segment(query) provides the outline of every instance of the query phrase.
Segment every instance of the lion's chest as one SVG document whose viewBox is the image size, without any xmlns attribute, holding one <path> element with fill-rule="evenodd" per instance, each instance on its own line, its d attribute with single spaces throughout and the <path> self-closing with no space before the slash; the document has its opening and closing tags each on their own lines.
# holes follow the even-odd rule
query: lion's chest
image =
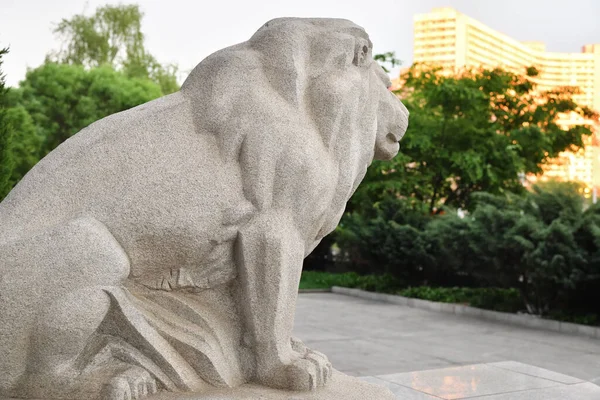
<svg viewBox="0 0 600 400">
<path fill-rule="evenodd" d="M 323 146 L 322 142 L 314 142 L 306 141 L 302 144 L 297 143 L 280 162 L 281 168 L 278 168 L 274 193 L 274 207 L 289 209 L 295 217 L 296 224 L 308 243 L 312 243 L 317 237 L 321 237 L 333 230 L 339 221 L 344 210 L 346 203 L 352 192 L 356 174 L 352 168 L 343 169 L 338 160 Z"/>
</svg>

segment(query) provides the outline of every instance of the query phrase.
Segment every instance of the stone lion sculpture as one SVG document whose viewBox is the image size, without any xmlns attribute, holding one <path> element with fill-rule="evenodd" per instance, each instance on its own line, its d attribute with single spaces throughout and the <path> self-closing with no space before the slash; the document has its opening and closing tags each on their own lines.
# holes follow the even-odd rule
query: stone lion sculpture
<svg viewBox="0 0 600 400">
<path fill-rule="evenodd" d="M 51 399 L 137 399 L 156 392 L 204 392 L 216 387 L 234 388 L 248 382 L 272 388 L 307 391 L 326 385 L 333 374 L 327 358 L 291 337 L 302 260 L 338 224 L 346 205 L 373 159 L 390 159 L 398 153 L 398 143 L 407 128 L 408 111 L 389 90 L 389 78 L 372 59 L 372 44 L 363 29 L 347 20 L 286 18 L 269 21 L 246 42 L 218 51 L 199 63 L 178 92 L 103 119 L 80 131 L 38 163 L 0 205 L 0 396 Z"/>
</svg>

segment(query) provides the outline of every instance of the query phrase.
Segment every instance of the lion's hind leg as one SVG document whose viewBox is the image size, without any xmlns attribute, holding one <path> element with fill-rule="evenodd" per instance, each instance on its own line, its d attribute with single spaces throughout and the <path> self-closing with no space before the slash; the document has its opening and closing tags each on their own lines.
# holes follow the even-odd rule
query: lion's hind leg
<svg viewBox="0 0 600 400">
<path fill-rule="evenodd" d="M 19 386 L 17 394 L 33 398 L 76 398 L 86 392 L 98 391 L 101 387 L 101 383 L 92 389 L 93 381 L 103 379 L 99 376 L 93 380 L 88 379 L 88 385 L 82 385 L 82 374 L 85 367 L 80 361 L 80 357 L 90 342 L 94 340 L 94 336 L 110 307 L 110 297 L 100 289 L 92 287 L 77 290 L 64 294 L 52 302 L 37 315 L 30 336 L 31 347 L 27 359 L 27 368 Z"/>
<path fill-rule="evenodd" d="M 0 364 L 0 375 L 14 371 L 19 371 L 12 376 L 8 392 L 17 397 L 50 398 L 79 398 L 76 392 L 86 389 L 77 381 L 81 371 L 76 361 L 94 336 L 110 307 L 110 298 L 103 288 L 121 286 L 129 273 L 129 260 L 124 251 L 105 226 L 93 218 L 83 217 L 71 221 L 18 242 L 3 245 L 0 263 L 2 301 L 0 305 L 0 316 L 2 320 L 0 350 L 7 355 Z"/>
<path fill-rule="evenodd" d="M 128 366 L 123 371 L 113 377 L 103 388 L 101 394 L 101 398 L 107 400 L 137 400 L 156 393 L 157 389 L 156 380 L 145 369 L 135 366 Z"/>
</svg>

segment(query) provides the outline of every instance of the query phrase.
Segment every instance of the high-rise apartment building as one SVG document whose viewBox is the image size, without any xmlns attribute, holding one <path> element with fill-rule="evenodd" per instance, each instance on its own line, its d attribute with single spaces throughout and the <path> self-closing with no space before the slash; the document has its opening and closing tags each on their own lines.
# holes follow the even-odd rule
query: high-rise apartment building
<svg viewBox="0 0 600 400">
<path fill-rule="evenodd" d="M 464 68 L 477 67 L 495 68 L 500 67 L 516 73 L 524 73 L 526 67 L 534 66 L 541 72 L 535 80 L 541 91 L 563 86 L 578 86 L 581 92 L 573 97 L 578 104 L 600 111 L 600 44 L 584 45 L 581 53 L 566 53 L 546 52 L 544 44 L 540 42 L 521 42 L 492 29 L 481 23 L 451 8 L 437 8 L 426 14 L 419 14 L 414 17 L 414 62 L 437 65 L 449 70 L 457 71 Z M 600 187 L 600 178 L 599 149 L 595 138 L 588 138 L 585 148 L 576 153 L 564 152 L 559 158 L 548 165 L 542 179 L 554 178 L 580 181 L 591 187 Z M 593 122 L 586 121 L 575 115 L 566 115 L 561 117 L 559 123 L 565 126 Z M 600 133 L 600 126 L 596 125 L 596 131 Z"/>
</svg>

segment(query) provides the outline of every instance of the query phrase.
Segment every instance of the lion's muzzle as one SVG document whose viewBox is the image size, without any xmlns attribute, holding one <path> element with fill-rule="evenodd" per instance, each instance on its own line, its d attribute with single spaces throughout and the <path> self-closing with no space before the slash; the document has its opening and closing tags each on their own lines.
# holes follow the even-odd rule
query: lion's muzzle
<svg viewBox="0 0 600 400">
<path fill-rule="evenodd" d="M 399 150 L 399 142 L 403 137 L 408 127 L 409 112 L 402 102 L 392 93 L 386 92 L 379 104 L 378 110 L 377 135 L 375 146 L 375 159 L 384 160 L 389 160 L 396 156 Z"/>
</svg>

